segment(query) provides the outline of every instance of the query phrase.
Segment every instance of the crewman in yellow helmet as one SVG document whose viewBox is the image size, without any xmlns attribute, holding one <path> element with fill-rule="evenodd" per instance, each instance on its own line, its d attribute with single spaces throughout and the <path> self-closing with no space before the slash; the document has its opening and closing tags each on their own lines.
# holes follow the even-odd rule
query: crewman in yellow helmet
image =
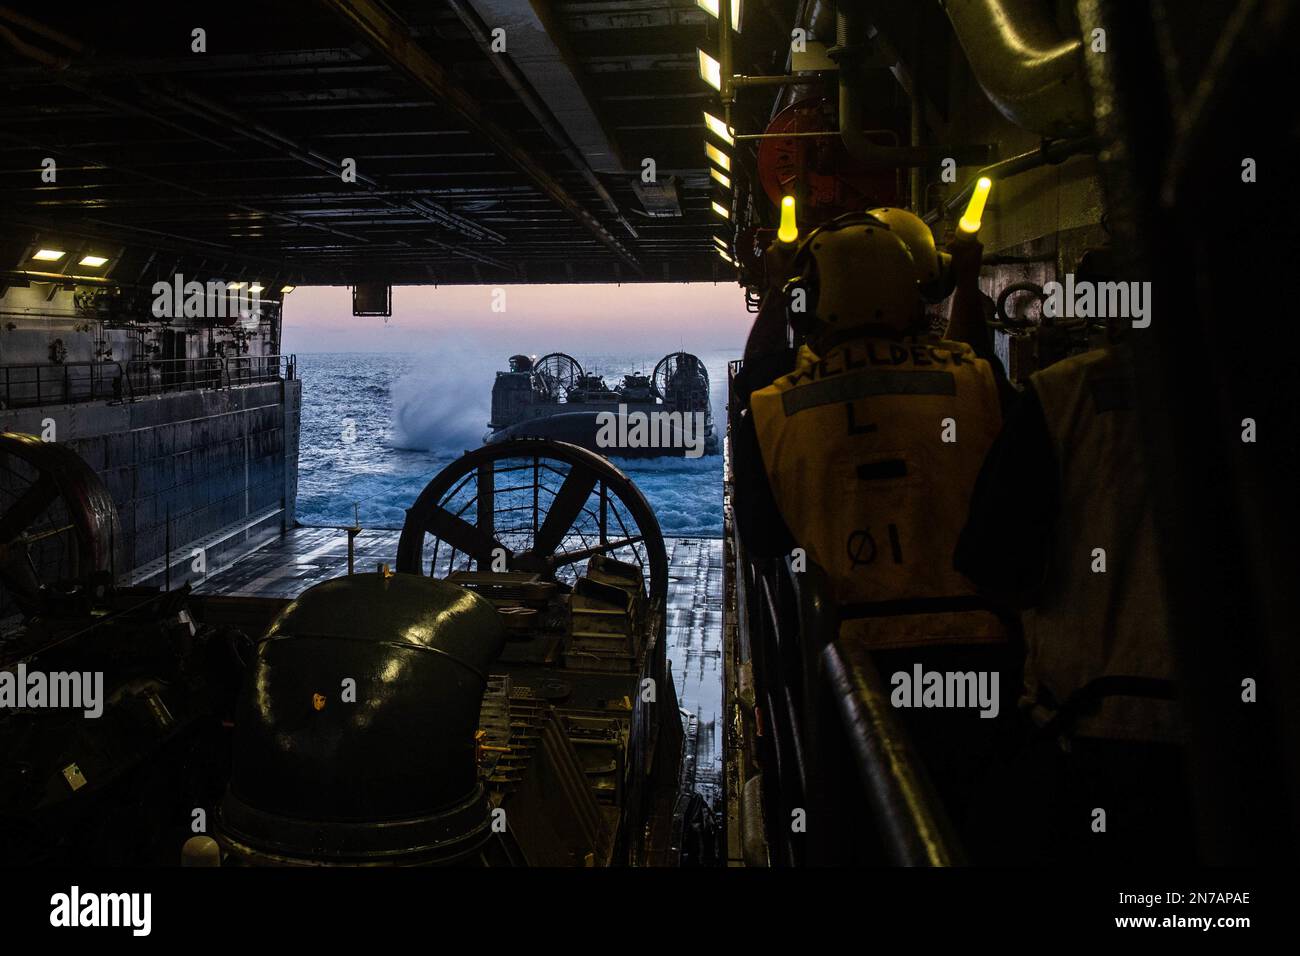
<svg viewBox="0 0 1300 956">
<path fill-rule="evenodd" d="M 793 275 L 786 288 L 791 323 L 805 338 L 792 371 L 750 395 L 753 424 L 776 505 L 795 541 L 829 576 L 843 621 L 841 634 L 854 634 L 875 649 L 1003 641 L 1004 627 L 950 562 L 979 467 L 1002 422 L 994 367 L 969 344 L 928 335 L 925 303 L 944 295 L 944 263 L 927 226 L 906 210 L 886 209 L 839 217 L 806 237 L 794 258 Z"/>
<path fill-rule="evenodd" d="M 783 292 L 790 326 L 801 341 L 791 370 L 749 394 L 749 413 L 734 437 L 737 463 L 753 455 L 743 450 L 751 430 L 767 488 L 737 488 L 737 522 L 748 551 L 763 557 L 781 546 L 800 548 L 826 574 L 840 621 L 838 639 L 868 650 L 887 684 L 895 673 L 921 668 L 1006 673 L 998 691 L 1016 689 L 1014 654 L 1003 619 L 953 567 L 952 558 L 981 462 L 1001 427 L 1002 371 L 987 341 L 978 286 L 980 251 L 972 236 L 952 248 L 952 259 L 937 250 L 930 229 L 909 211 L 890 208 L 846 214 L 809 233 L 794 252 Z M 953 817 L 958 817 L 988 756 L 994 723 L 975 714 L 918 710 L 900 713 Z M 974 344 L 931 335 L 925 307 L 950 295 L 956 284 L 951 325 L 965 331 Z M 762 501 L 766 491 L 773 513 L 764 522 L 760 509 L 741 500 Z"/>
</svg>

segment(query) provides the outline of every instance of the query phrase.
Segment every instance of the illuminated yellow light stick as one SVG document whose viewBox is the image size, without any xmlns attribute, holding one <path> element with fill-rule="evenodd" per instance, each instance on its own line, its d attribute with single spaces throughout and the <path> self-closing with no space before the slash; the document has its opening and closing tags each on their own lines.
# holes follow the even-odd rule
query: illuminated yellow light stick
<svg viewBox="0 0 1300 956">
<path fill-rule="evenodd" d="M 788 195 L 783 197 L 781 205 L 781 215 L 777 238 L 784 243 L 794 243 L 798 237 L 798 231 L 796 219 L 796 206 L 794 197 Z"/>
<path fill-rule="evenodd" d="M 979 231 L 983 214 L 992 183 L 988 177 L 980 177 L 975 187 L 965 211 L 958 224 L 958 228 L 961 232 L 973 235 Z"/>
</svg>

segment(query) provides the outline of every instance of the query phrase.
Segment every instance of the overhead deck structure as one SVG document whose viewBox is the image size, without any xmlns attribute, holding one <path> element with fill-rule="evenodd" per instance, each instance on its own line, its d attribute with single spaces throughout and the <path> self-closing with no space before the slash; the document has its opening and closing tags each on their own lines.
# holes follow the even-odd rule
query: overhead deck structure
<svg viewBox="0 0 1300 956">
<path fill-rule="evenodd" d="M 698 79 L 696 50 L 718 26 L 693 0 L 569 0 L 565 2 L 300 0 L 271 4 L 236 0 L 195 10 L 178 4 L 44 6 L 30 3 L 0 8 L 0 271 L 12 282 L 40 281 L 33 271 L 142 285 L 174 274 L 282 284 L 714 281 L 735 275 L 713 252 L 709 169 L 701 145 L 710 91 Z M 56 240 L 60 249 L 92 250 L 109 261 L 99 268 L 80 266 L 81 254 L 47 268 L 31 262 L 33 249 Z M 761 35 L 789 21 L 769 11 L 747 27 Z M 654 182 L 642 181 L 645 160 L 654 160 Z"/>
</svg>

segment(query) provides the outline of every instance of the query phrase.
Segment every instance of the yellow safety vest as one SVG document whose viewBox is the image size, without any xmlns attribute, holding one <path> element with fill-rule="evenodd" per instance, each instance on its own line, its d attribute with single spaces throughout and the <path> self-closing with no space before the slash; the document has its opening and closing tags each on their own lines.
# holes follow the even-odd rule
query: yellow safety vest
<svg viewBox="0 0 1300 956">
<path fill-rule="evenodd" d="M 987 451 L 1002 426 L 997 391 L 991 368 L 965 344 L 927 337 L 853 339 L 818 356 L 806 346 L 800 350 L 794 372 L 751 394 L 751 408 L 768 478 L 783 518 L 800 547 L 829 574 L 842 617 L 841 636 L 854 635 L 879 648 L 996 641 L 1005 639 L 1004 627 L 952 565 L 957 539 L 966 522 L 972 490 Z"/>
<path fill-rule="evenodd" d="M 1040 722 L 1049 719 L 1070 696 L 1098 678 L 1132 677 L 1171 681 L 1173 673 L 1164 594 L 1136 413 L 1132 409 L 1132 371 L 1123 354 L 1109 348 L 1074 356 L 1033 374 L 1030 379 L 1041 402 L 1059 468 L 1061 507 L 1055 545 L 1039 604 L 1023 616 L 1026 644 L 1025 703 Z M 1079 715 L 1072 724 L 1076 735 L 1173 742 L 1181 736 L 1176 702 L 1144 696 L 1119 694 L 1102 698 L 1097 713 Z"/>
</svg>

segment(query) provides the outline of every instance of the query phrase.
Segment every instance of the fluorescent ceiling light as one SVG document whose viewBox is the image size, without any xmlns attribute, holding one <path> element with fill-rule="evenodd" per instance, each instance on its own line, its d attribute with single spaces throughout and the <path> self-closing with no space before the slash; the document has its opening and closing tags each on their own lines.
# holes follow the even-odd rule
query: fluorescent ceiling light
<svg viewBox="0 0 1300 956">
<path fill-rule="evenodd" d="M 249 288 L 250 292 L 259 293 L 265 289 L 259 282 L 254 282 Z"/>
<path fill-rule="evenodd" d="M 721 91 L 722 80 L 721 75 L 721 67 L 718 61 L 703 51 L 697 48 L 699 60 L 699 70 L 701 78 L 715 90 Z"/>
<path fill-rule="evenodd" d="M 729 263 L 734 265 L 734 261 L 728 253 L 721 249 L 716 250 L 720 257 Z"/>
<path fill-rule="evenodd" d="M 714 167 L 710 167 L 710 176 L 724 188 L 731 189 L 731 182 L 729 177 Z"/>
<path fill-rule="evenodd" d="M 292 292 L 296 287 L 292 285 L 283 285 L 280 291 L 283 294 L 287 294 Z"/>
<path fill-rule="evenodd" d="M 730 8 L 732 29 L 739 33 L 741 20 L 741 0 L 731 0 Z M 696 0 L 696 5 L 707 12 L 716 20 L 719 16 L 719 0 Z"/>
<path fill-rule="evenodd" d="M 728 243 L 721 236 L 713 235 L 713 240 L 717 246 L 725 251 L 729 249 Z"/>
<path fill-rule="evenodd" d="M 722 140 L 728 145 L 734 145 L 734 139 L 731 132 L 723 120 L 705 110 L 703 114 L 706 125 L 711 132 Z"/>
<path fill-rule="evenodd" d="M 241 280 L 240 282 L 236 282 L 227 284 L 226 288 L 229 290 L 237 290 L 243 288 L 244 284 Z"/>
<path fill-rule="evenodd" d="M 705 150 L 707 157 L 714 163 L 720 167 L 725 171 L 730 171 L 730 156 L 709 143 L 705 143 Z"/>
<path fill-rule="evenodd" d="M 33 255 L 33 259 L 44 261 L 54 261 L 63 257 L 66 253 L 60 250 L 48 249 L 41 248 Z"/>
<path fill-rule="evenodd" d="M 105 264 L 109 260 L 105 257 L 92 255 L 86 255 L 80 260 L 79 264 L 84 266 L 99 267 Z"/>
<path fill-rule="evenodd" d="M 730 210 L 716 201 L 712 201 L 712 207 L 713 211 L 723 218 L 730 220 Z"/>
</svg>

